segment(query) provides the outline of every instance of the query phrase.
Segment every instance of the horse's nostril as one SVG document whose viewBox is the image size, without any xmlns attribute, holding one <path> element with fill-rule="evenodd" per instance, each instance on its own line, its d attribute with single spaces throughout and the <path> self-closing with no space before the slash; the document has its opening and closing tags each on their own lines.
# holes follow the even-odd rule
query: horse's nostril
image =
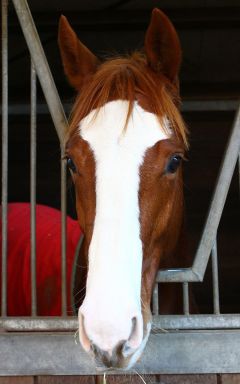
<svg viewBox="0 0 240 384">
<path fill-rule="evenodd" d="M 101 349 L 96 345 L 92 343 L 91 344 L 91 349 L 94 355 L 95 361 L 99 364 L 101 364 L 107 368 L 118 367 L 119 363 L 119 358 L 121 357 L 123 348 L 124 342 L 120 342 L 113 350 L 109 351 L 105 351 Z"/>
<path fill-rule="evenodd" d="M 86 332 L 84 322 L 84 316 L 79 312 L 79 333 L 80 341 L 84 349 L 88 352 L 89 352 L 91 347 L 91 343 L 89 338 Z"/>
<path fill-rule="evenodd" d="M 143 325 L 142 316 L 137 316 L 132 318 L 132 329 L 129 338 L 125 344 L 124 348 L 124 352 L 126 353 L 128 349 L 134 349 L 138 348 L 142 341 L 143 335 Z"/>
<path fill-rule="evenodd" d="M 132 335 L 136 330 L 137 322 L 137 318 L 135 317 L 133 317 L 132 320 L 132 330 L 130 335 L 130 339 Z"/>
</svg>

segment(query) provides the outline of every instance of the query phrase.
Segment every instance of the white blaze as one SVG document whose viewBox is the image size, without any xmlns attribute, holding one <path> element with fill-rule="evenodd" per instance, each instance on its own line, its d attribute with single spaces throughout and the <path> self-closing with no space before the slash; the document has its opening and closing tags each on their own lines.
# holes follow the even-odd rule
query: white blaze
<svg viewBox="0 0 240 384">
<path fill-rule="evenodd" d="M 144 110 L 136 103 L 125 131 L 123 131 L 128 108 L 128 101 L 119 100 L 106 103 L 94 118 L 95 110 L 81 121 L 79 128 L 81 137 L 88 142 L 94 154 L 96 165 L 96 214 L 93 233 L 89 251 L 89 266 L 86 296 L 80 311 L 83 315 L 85 330 L 90 340 L 104 350 L 110 351 L 122 340 L 127 340 L 131 334 L 132 326 L 132 318 L 136 317 L 138 327 L 135 340 L 132 340 L 132 348 L 136 348 L 142 343 L 141 286 L 142 252 L 142 245 L 140 237 L 139 206 L 138 192 L 139 188 L 139 172 L 146 150 L 158 141 L 168 138 L 159 123 L 155 115 Z"/>
</svg>

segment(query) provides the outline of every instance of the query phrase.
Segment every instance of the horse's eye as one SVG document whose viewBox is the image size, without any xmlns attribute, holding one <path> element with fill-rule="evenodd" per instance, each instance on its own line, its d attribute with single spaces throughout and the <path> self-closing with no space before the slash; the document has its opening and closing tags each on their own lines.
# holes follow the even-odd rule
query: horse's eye
<svg viewBox="0 0 240 384">
<path fill-rule="evenodd" d="M 76 173 L 76 167 L 72 159 L 70 158 L 67 159 L 67 164 L 69 168 L 72 172 Z"/>
<path fill-rule="evenodd" d="M 167 173 L 172 173 L 172 174 L 176 172 L 181 163 L 182 159 L 183 158 L 179 155 L 176 155 L 172 156 L 167 165 L 165 171 Z"/>
</svg>

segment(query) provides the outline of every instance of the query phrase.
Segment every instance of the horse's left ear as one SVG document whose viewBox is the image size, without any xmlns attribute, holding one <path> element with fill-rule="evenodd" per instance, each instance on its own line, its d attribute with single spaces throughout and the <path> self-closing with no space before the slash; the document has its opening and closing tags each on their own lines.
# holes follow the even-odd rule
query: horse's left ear
<svg viewBox="0 0 240 384">
<path fill-rule="evenodd" d="M 168 18 L 163 12 L 156 8 L 152 12 L 151 20 L 145 36 L 145 50 L 149 66 L 156 72 L 160 72 L 164 74 L 171 82 L 176 83 L 179 70 L 181 62 L 181 49 L 179 40 L 178 36 L 174 27 Z"/>
</svg>

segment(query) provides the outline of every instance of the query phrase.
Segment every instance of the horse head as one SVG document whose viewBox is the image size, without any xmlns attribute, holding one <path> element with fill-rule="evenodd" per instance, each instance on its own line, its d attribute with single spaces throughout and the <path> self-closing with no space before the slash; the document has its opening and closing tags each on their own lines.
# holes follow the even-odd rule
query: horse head
<svg viewBox="0 0 240 384">
<path fill-rule="evenodd" d="M 157 270 L 175 255 L 182 227 L 183 201 L 181 164 L 187 145 L 187 132 L 178 109 L 179 102 L 178 73 L 181 60 L 181 51 L 177 33 L 168 18 L 159 9 L 154 9 L 146 34 L 144 51 L 127 56 L 111 58 L 102 62 L 79 40 L 64 16 L 60 18 L 59 33 L 59 44 L 65 73 L 71 85 L 77 90 L 78 94 L 72 113 L 69 131 L 66 140 L 66 155 L 76 191 L 76 205 L 79 223 L 85 235 L 81 264 L 86 266 L 86 293 L 79 310 L 79 327 L 80 341 L 84 349 L 95 357 L 96 363 L 108 367 L 130 368 L 141 355 L 148 339 L 151 327 L 151 298 Z"/>
</svg>

